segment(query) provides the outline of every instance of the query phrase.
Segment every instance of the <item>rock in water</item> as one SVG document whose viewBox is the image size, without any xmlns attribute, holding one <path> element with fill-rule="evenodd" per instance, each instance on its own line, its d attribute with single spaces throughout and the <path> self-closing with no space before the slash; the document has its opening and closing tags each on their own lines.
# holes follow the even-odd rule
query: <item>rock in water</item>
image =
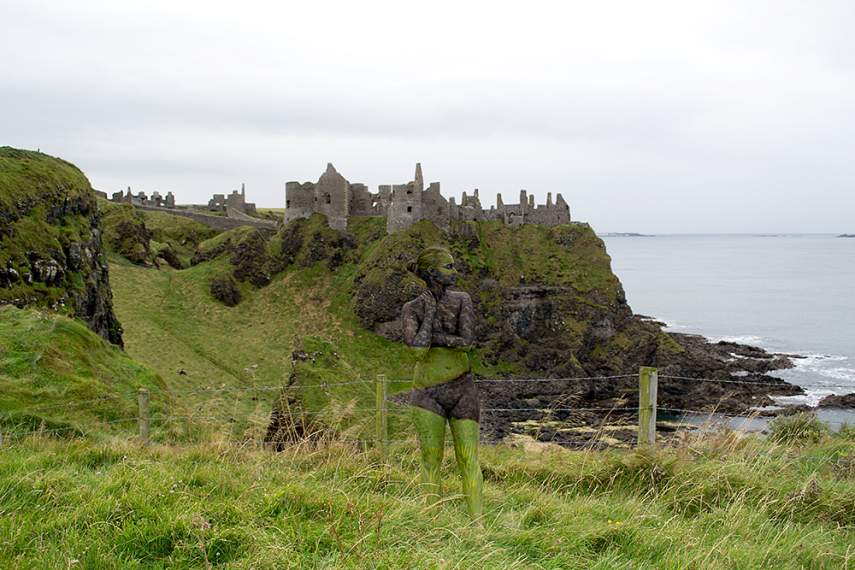
<svg viewBox="0 0 855 570">
<path fill-rule="evenodd" d="M 851 393 L 846 395 L 830 395 L 825 397 L 820 400 L 817 407 L 822 408 L 851 409 L 855 409 L 855 393 Z"/>
</svg>

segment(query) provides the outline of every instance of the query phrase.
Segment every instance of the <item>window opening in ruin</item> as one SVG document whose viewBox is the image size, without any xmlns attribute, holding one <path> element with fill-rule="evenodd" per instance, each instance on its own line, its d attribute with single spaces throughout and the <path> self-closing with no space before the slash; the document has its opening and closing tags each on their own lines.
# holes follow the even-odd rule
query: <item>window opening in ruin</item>
<svg viewBox="0 0 855 570">
<path fill-rule="evenodd" d="M 407 212 L 412 212 L 412 206 L 408 206 L 407 208 Z"/>
<path fill-rule="evenodd" d="M 329 193 L 326 193 L 324 196 L 324 200 L 326 204 L 330 204 L 331 202 L 331 197 Z"/>
<path fill-rule="evenodd" d="M 443 211 L 441 206 L 437 208 L 437 214 L 441 216 Z"/>
<path fill-rule="evenodd" d="M 290 206 L 290 200 L 286 200 L 286 208 L 289 208 Z"/>
</svg>

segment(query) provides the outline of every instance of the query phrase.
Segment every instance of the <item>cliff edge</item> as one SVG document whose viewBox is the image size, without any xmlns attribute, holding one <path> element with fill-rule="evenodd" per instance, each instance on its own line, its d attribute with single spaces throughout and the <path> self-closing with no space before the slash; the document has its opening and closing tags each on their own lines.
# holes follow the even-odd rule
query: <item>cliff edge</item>
<svg viewBox="0 0 855 570">
<path fill-rule="evenodd" d="M 43 307 L 84 320 L 96 334 L 116 345 L 122 346 L 122 328 L 114 313 L 107 264 L 102 244 L 103 229 L 95 195 L 88 180 L 78 168 L 63 160 L 38 152 L 0 146 L 0 305 L 13 305 L 17 307 Z"/>
</svg>

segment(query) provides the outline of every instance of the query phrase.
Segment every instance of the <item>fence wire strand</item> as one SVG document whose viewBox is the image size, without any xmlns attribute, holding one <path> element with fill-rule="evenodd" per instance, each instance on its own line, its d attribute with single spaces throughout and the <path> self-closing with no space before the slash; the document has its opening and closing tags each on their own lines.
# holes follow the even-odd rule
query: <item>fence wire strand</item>
<svg viewBox="0 0 855 570">
<path fill-rule="evenodd" d="M 659 380 L 667 379 L 668 380 L 674 380 L 698 382 L 723 383 L 738 384 L 748 386 L 757 386 L 776 387 L 784 389 L 791 387 L 799 387 L 782 380 L 779 382 L 762 382 L 734 379 L 722 379 L 700 378 L 695 378 L 678 376 L 662 375 L 658 375 Z M 836 388 L 843 388 L 845 387 L 839 386 Z"/>
<path fill-rule="evenodd" d="M 68 427 L 47 429 L 20 433 L 4 434 L 4 437 L 22 437 L 32 435 L 37 435 L 72 430 L 76 430 L 82 428 L 113 424 L 125 422 L 138 422 L 140 418 L 134 417 L 94 423 L 77 425 Z"/>
<path fill-rule="evenodd" d="M 95 403 L 131 396 L 135 396 L 139 393 L 128 393 L 130 394 L 125 394 L 105 397 L 86 401 L 48 406 L 24 410 L 20 410 L 4 412 L 4 414 L 13 415 L 36 412 L 67 407 L 71 407 Z"/>
<path fill-rule="evenodd" d="M 826 457 L 791 455 L 782 453 L 766 452 L 748 450 L 715 448 L 677 444 L 668 442 L 656 443 L 656 445 L 662 447 L 684 448 L 694 451 L 719 451 L 729 453 L 735 453 L 759 456 L 768 456 L 789 459 L 800 459 L 827 461 L 841 463 L 846 463 L 850 464 L 855 463 L 855 460 Z"/>
<path fill-rule="evenodd" d="M 327 383 L 312 385 L 291 385 L 285 386 L 263 387 L 229 388 L 210 388 L 191 390 L 174 390 L 150 391 L 149 394 L 165 394 L 180 393 L 184 394 L 191 393 L 218 393 L 264 391 L 280 391 L 292 389 L 325 388 L 359 384 L 374 383 L 376 380 L 365 380 L 339 383 Z"/>
<path fill-rule="evenodd" d="M 396 407 L 273 412 L 269 414 L 217 415 L 198 416 L 194 415 L 169 416 L 145 418 L 151 422 L 160 422 L 200 420 L 230 420 L 255 418 L 270 419 L 294 416 L 311 416 L 315 415 L 390 412 L 410 412 L 412 407 Z M 365 439 L 270 441 L 167 441 L 163 445 L 254 445 L 351 444 L 376 444 L 380 443 L 407 444 L 418 444 L 416 439 Z M 283 391 L 294 389 L 330 388 L 358 384 L 376 384 L 376 380 L 361 380 L 349 382 L 263 387 L 229 388 L 211 388 L 192 390 L 166 390 L 148 391 L 149 395 L 204 393 L 210 394 L 225 393 Z M 855 460 L 793 455 L 784 453 L 766 452 L 687 445 L 665 441 L 655 443 L 657 447 L 682 448 L 694 451 L 733 453 L 757 456 L 766 456 L 797 460 L 814 460 L 853 464 Z M 639 407 L 570 407 L 552 408 L 547 406 L 535 408 L 481 408 L 482 413 L 507 413 L 538 414 L 584 412 L 603 412 L 609 414 L 616 412 L 639 413 Z M 599 448 L 633 448 L 642 444 L 637 440 L 631 442 L 573 441 L 534 441 L 521 440 L 482 440 L 480 444 L 497 445 L 523 445 L 527 443 L 552 443 L 564 447 Z M 609 376 L 576 378 L 476 379 L 477 383 L 507 383 L 564 382 L 636 378 L 638 374 L 622 374 Z M 139 417 L 134 417 L 58 428 L 44 429 L 3 435 L 8 438 L 13 438 L 56 433 L 113 424 L 141 421 Z M 725 383 L 761 387 L 786 388 L 788 384 L 783 380 L 779 383 L 732 379 L 693 378 L 658 374 L 658 379 L 697 382 Z M 10 416 L 91 404 L 140 395 L 139 391 L 90 400 L 1 413 Z M 657 407 L 657 411 L 689 415 L 708 416 L 716 415 L 731 419 L 758 419 L 757 413 L 735 414 L 713 410 L 693 410 L 678 408 Z M 406 383 L 410 380 L 382 380 L 387 383 Z"/>
<path fill-rule="evenodd" d="M 637 377 L 637 374 L 624 374 L 622 375 L 592 377 L 570 378 L 543 378 L 521 379 L 504 379 L 500 378 L 492 379 L 476 379 L 476 383 L 491 383 L 514 382 L 522 383 L 531 382 L 557 382 L 578 381 L 601 380 L 615 379 L 633 377 Z"/>
</svg>

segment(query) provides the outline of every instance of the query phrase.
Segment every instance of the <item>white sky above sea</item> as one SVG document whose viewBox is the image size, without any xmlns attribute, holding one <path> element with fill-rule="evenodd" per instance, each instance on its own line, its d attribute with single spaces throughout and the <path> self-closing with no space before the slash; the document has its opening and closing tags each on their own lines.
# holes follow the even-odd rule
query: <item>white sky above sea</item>
<svg viewBox="0 0 855 570">
<path fill-rule="evenodd" d="M 330 161 L 349 181 L 376 185 L 409 182 L 419 161 L 427 182 L 440 181 L 446 198 L 479 188 L 483 205 L 495 204 L 496 193 L 514 204 L 523 188 L 544 204 L 547 192 L 563 194 L 574 219 L 588 222 L 599 232 L 684 233 L 855 233 L 855 3 L 848 1 L 552 1 L 312 2 L 0 0 L 0 145 L 40 150 L 77 164 L 99 191 L 174 192 L 178 203 L 206 203 L 213 193 L 226 194 L 246 183 L 247 199 L 263 207 L 284 207 L 285 181 L 316 181 Z"/>
</svg>

